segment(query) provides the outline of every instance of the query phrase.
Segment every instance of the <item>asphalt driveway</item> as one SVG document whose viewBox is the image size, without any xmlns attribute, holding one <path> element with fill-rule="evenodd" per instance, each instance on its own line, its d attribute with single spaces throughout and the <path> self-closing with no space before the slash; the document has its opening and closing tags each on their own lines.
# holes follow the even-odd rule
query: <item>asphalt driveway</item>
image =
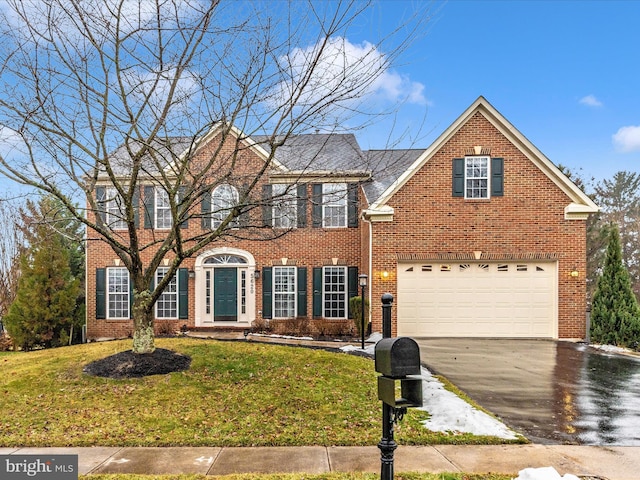
<svg viewBox="0 0 640 480">
<path fill-rule="evenodd" d="M 433 373 L 443 375 L 482 406 L 496 415 L 509 426 L 536 443 L 554 444 L 616 445 L 640 446 L 640 359 L 624 355 L 603 353 L 585 345 L 569 342 L 542 340 L 446 339 L 416 338 L 420 348 L 422 361 Z"/>
</svg>

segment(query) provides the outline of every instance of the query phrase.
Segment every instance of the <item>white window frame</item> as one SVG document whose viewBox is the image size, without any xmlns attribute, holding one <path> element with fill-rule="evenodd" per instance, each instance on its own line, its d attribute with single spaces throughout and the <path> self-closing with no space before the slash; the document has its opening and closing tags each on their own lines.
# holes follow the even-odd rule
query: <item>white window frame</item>
<svg viewBox="0 0 640 480">
<path fill-rule="evenodd" d="M 273 298 L 272 303 L 273 318 L 295 318 L 297 315 L 297 268 L 292 266 L 274 266 L 272 272 Z"/>
<path fill-rule="evenodd" d="M 322 302 L 322 310 L 324 318 L 344 319 L 348 318 L 348 271 L 346 266 L 324 266 L 322 274 L 322 287 L 323 291 Z M 335 275 L 342 279 L 342 282 L 333 282 L 334 276 Z M 342 310 L 342 315 L 339 314 Z"/>
<path fill-rule="evenodd" d="M 106 214 L 106 224 L 113 230 L 127 230 L 127 225 L 123 209 L 123 201 L 117 189 L 113 187 L 107 187 L 105 192 L 106 196 L 105 206 Z"/>
<path fill-rule="evenodd" d="M 155 217 L 154 222 L 155 228 L 161 230 L 167 230 L 172 227 L 173 221 L 171 214 L 171 209 L 168 192 L 158 186 L 154 190 L 154 213 Z"/>
<path fill-rule="evenodd" d="M 490 199 L 490 175 L 491 161 L 489 156 L 470 156 L 465 157 L 464 170 L 464 199 Z M 486 166 L 478 165 L 479 162 L 486 162 Z"/>
<path fill-rule="evenodd" d="M 157 319 L 170 320 L 178 319 L 178 313 L 179 309 L 178 302 L 179 301 L 178 294 L 178 279 L 176 274 L 174 274 L 171 280 L 167 285 L 155 303 L 155 316 Z M 158 267 L 155 276 L 155 285 L 159 284 L 167 273 L 169 269 L 168 267 Z M 169 310 L 169 315 L 165 314 Z M 174 313 L 171 311 L 175 309 Z"/>
<path fill-rule="evenodd" d="M 272 227 L 277 228 L 289 229 L 297 227 L 297 190 L 295 185 L 285 184 L 274 184 L 271 186 L 272 190 L 273 205 L 272 208 Z"/>
<path fill-rule="evenodd" d="M 211 195 L 211 224 L 213 229 L 217 229 L 227 217 L 231 209 L 238 204 L 239 198 L 238 190 L 233 186 L 229 184 L 221 184 L 214 189 Z M 238 220 L 236 217 L 230 224 L 231 227 L 238 227 Z"/>
<path fill-rule="evenodd" d="M 107 319 L 130 319 L 130 278 L 129 273 L 126 267 L 107 267 L 107 280 L 106 293 Z"/>
<path fill-rule="evenodd" d="M 323 228 L 346 228 L 348 220 L 348 187 L 346 183 L 324 183 L 322 186 L 322 224 Z"/>
</svg>

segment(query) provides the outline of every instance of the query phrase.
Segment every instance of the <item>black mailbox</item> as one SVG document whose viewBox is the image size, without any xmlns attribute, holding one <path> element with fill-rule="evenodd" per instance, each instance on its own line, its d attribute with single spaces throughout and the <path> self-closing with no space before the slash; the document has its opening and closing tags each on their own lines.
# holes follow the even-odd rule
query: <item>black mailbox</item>
<svg viewBox="0 0 640 480">
<path fill-rule="evenodd" d="M 375 367 L 376 371 L 387 377 L 396 378 L 400 378 L 409 375 L 421 375 L 419 346 L 413 339 L 406 337 L 398 337 L 396 338 L 384 338 L 377 343 L 375 349 Z"/>
<path fill-rule="evenodd" d="M 394 408 L 421 407 L 423 403 L 422 396 L 422 383 L 419 346 L 413 339 L 404 337 L 384 338 L 377 343 L 375 349 L 375 370 L 383 375 L 378 377 L 378 399 Z M 400 398 L 396 396 L 396 381 L 400 381 Z"/>
</svg>

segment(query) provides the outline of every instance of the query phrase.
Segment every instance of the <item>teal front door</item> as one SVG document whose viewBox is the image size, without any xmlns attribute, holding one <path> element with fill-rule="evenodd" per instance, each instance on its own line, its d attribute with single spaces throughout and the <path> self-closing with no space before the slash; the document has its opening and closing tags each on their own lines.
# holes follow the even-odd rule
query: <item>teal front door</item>
<svg viewBox="0 0 640 480">
<path fill-rule="evenodd" d="M 214 268 L 214 321 L 238 321 L 238 316 L 237 268 Z"/>
</svg>

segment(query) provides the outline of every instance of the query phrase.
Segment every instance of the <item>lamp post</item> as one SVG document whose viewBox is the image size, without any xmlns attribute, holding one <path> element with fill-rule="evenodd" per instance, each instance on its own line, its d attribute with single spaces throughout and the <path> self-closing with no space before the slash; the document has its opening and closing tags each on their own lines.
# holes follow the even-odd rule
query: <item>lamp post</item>
<svg viewBox="0 0 640 480">
<path fill-rule="evenodd" d="M 359 274 L 359 285 L 361 288 L 361 347 L 364 351 L 365 347 L 365 332 L 364 334 L 365 328 L 365 300 L 364 295 L 365 289 L 367 285 L 368 276 L 365 274 Z"/>
</svg>

